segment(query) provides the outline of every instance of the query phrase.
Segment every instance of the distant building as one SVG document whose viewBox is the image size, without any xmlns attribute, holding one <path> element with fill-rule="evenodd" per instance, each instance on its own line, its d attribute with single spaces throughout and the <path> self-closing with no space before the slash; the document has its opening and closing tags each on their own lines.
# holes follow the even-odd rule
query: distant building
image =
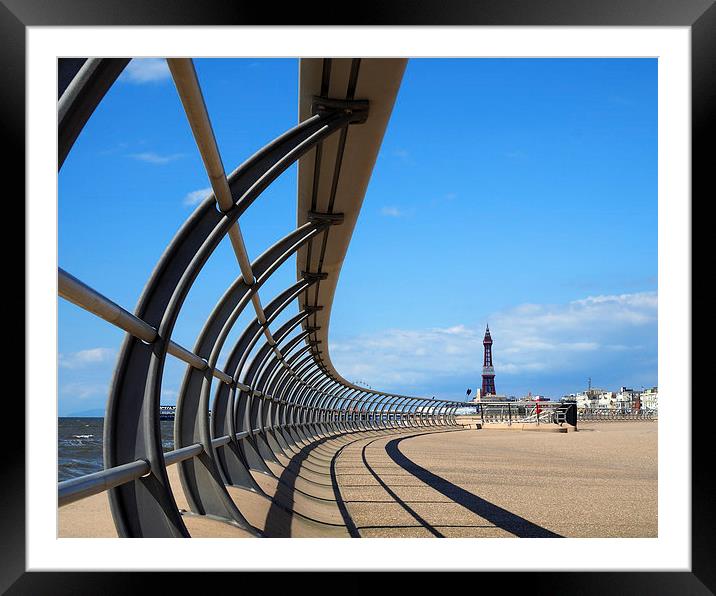
<svg viewBox="0 0 716 596">
<path fill-rule="evenodd" d="M 578 408 L 601 409 L 612 409 L 624 412 L 638 412 L 642 410 L 658 411 L 658 388 L 654 387 L 641 391 L 623 386 L 616 392 L 608 391 L 598 388 L 594 388 L 578 393 L 564 396 L 561 401 L 576 400 Z"/>
<path fill-rule="evenodd" d="M 655 386 L 641 391 L 623 386 L 616 392 L 593 387 L 578 393 L 566 394 L 560 398 L 560 402 L 576 402 L 578 409 L 604 409 L 615 410 L 628 413 L 634 413 L 644 410 L 658 412 L 658 387 Z M 547 401 L 550 399 L 543 396 L 532 395 L 530 391 L 521 401 Z"/>
<path fill-rule="evenodd" d="M 645 390 L 641 394 L 641 398 L 642 408 L 654 411 L 658 411 L 658 388 L 659 387 L 655 386 Z"/>
<path fill-rule="evenodd" d="M 515 401 L 513 397 L 512 398 L 505 395 L 489 394 L 483 394 L 482 389 L 478 389 L 471 403 L 477 403 L 497 401 Z"/>
<path fill-rule="evenodd" d="M 521 397 L 521 401 L 550 401 L 550 398 L 542 395 L 536 395 L 538 394 L 533 395 L 530 390 L 527 395 L 522 398 Z"/>
<path fill-rule="evenodd" d="M 604 391 L 598 396 L 597 403 L 598 407 L 602 408 L 613 409 L 617 409 L 616 392 Z"/>
<path fill-rule="evenodd" d="M 617 407 L 623 411 L 635 412 L 641 410 L 641 392 L 633 389 L 622 386 L 616 396 Z"/>
<path fill-rule="evenodd" d="M 579 393 L 573 396 L 576 398 L 578 408 L 595 408 L 599 407 L 600 396 L 606 392 L 602 389 L 596 388 L 591 388 L 587 390 Z"/>
</svg>

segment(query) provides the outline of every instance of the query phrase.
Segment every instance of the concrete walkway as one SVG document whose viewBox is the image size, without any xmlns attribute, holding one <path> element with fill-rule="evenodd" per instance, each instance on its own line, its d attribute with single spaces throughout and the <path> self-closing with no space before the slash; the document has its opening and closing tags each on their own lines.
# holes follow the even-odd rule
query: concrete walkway
<svg viewBox="0 0 716 596">
<path fill-rule="evenodd" d="M 576 433 L 515 432 L 495 429 L 358 433 L 295 448 L 295 456 L 270 465 L 273 475 L 252 472 L 265 496 L 230 486 L 230 493 L 249 522 L 267 537 L 652 537 L 657 536 L 657 422 L 630 422 L 584 423 Z M 104 493 L 59 509 L 59 536 L 116 536 L 109 511 Z M 187 514 L 183 518 L 193 537 L 248 537 L 249 533 L 220 521 Z M 176 465 L 168 468 L 179 508 L 188 509 L 177 480 Z"/>
<path fill-rule="evenodd" d="M 586 423 L 575 433 L 539 433 L 484 429 L 441 435 L 405 436 L 363 440 L 345 449 L 338 461 L 340 493 L 359 536 L 424 537 L 434 536 L 465 537 L 653 537 L 657 536 L 657 422 Z"/>
</svg>

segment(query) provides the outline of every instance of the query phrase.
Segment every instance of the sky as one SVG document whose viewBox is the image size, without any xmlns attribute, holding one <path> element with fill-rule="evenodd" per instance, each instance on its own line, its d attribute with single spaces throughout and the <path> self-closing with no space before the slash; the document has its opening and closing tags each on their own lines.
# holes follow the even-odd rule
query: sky
<svg viewBox="0 0 716 596">
<path fill-rule="evenodd" d="M 531 392 L 555 398 L 593 386 L 615 391 L 622 385 L 635 388 L 657 385 L 657 59 L 411 59 L 408 64 L 338 283 L 329 330 L 329 350 L 335 367 L 346 379 L 382 390 L 459 400 L 480 386 L 483 330 L 490 324 L 497 393 L 518 396 Z M 81 132 L 58 177 L 58 265 L 130 311 L 162 252 L 193 209 L 209 192 L 209 182 L 164 60 L 146 59 L 132 61 Z M 227 173 L 258 149 L 297 123 L 298 62 L 290 59 L 203 59 L 194 61 Z M 58 298 L 58 414 L 72 415 L 103 410 L 123 332 Z M 241 218 L 241 226 L 251 260 L 296 226 L 296 166 L 284 173 Z M 191 349 L 204 320 L 239 270 L 227 239 L 223 241 L 195 282 L 178 320 L 173 339 Z M 175 404 L 185 365 L 169 356 L 163 382 L 162 403 Z M 260 292 L 264 304 L 295 279 L 295 261 L 289 260 Z M 237 338 L 248 319 L 247 312 L 230 338 Z"/>
</svg>

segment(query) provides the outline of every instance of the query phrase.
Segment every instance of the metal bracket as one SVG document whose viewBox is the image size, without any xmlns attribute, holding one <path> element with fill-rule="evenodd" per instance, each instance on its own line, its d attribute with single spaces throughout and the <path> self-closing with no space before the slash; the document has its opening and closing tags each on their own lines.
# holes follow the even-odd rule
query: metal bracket
<svg viewBox="0 0 716 596">
<path fill-rule="evenodd" d="M 324 309 L 324 305 L 316 305 L 314 306 L 305 306 L 303 310 L 307 313 L 311 314 Z"/>
<path fill-rule="evenodd" d="M 369 111 L 369 100 L 345 100 L 316 96 L 314 96 L 312 103 L 312 114 L 331 113 L 342 112 L 352 116 L 349 122 L 352 124 L 359 124 L 364 123 L 367 119 Z"/>
<path fill-rule="evenodd" d="M 330 225 L 339 225 L 343 223 L 344 219 L 344 213 L 323 213 L 312 211 L 308 211 L 308 221 L 312 223 L 322 223 L 326 222 Z"/>
<path fill-rule="evenodd" d="M 308 281 L 312 281 L 323 280 L 327 279 L 329 273 L 323 272 L 312 272 L 302 271 L 302 277 Z"/>
</svg>

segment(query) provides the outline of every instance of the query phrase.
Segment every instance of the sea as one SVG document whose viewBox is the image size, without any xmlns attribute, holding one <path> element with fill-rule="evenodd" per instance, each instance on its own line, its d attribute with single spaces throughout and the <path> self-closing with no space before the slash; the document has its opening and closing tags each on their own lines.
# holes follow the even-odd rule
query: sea
<svg viewBox="0 0 716 596">
<path fill-rule="evenodd" d="M 103 429 L 104 419 L 100 417 L 67 417 L 58 419 L 58 482 L 99 471 L 103 469 Z M 173 420 L 163 420 L 161 424 L 162 445 L 165 452 L 173 449 Z"/>
</svg>

